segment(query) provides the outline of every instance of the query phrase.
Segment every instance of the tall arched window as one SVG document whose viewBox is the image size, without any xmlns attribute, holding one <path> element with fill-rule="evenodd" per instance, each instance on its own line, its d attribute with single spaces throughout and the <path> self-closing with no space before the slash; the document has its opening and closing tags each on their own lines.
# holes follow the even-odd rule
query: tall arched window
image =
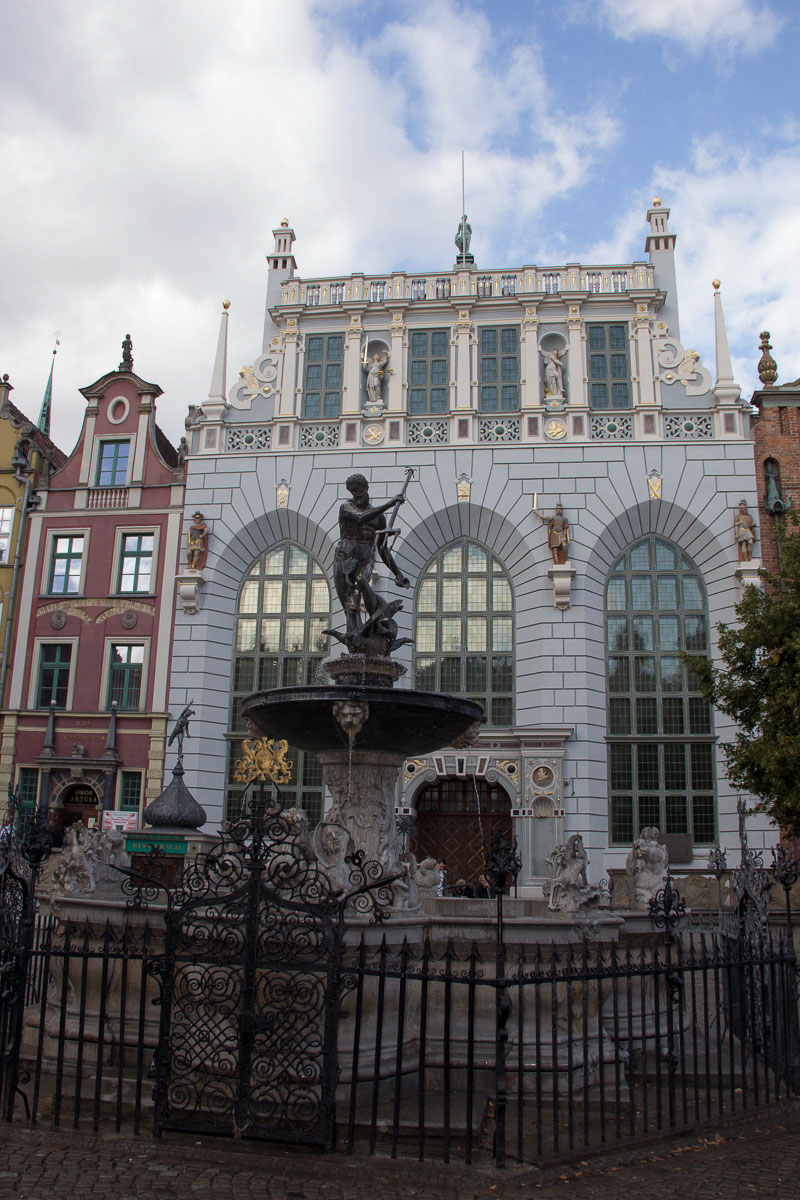
<svg viewBox="0 0 800 1200">
<path fill-rule="evenodd" d="M 227 816 L 238 813 L 245 786 L 234 781 L 235 760 L 241 756 L 241 742 L 248 734 L 241 715 L 242 700 L 256 691 L 315 682 L 319 667 L 328 650 L 328 642 L 322 631 L 330 625 L 331 591 L 319 563 L 298 545 L 286 542 L 272 548 L 255 563 L 241 585 L 236 611 L 229 733 Z M 322 816 L 323 794 L 321 770 L 315 757 L 290 747 L 287 757 L 294 763 L 291 781 L 280 788 L 287 806 L 303 806 L 313 826 Z"/>
<path fill-rule="evenodd" d="M 484 705 L 490 726 L 509 726 L 514 722 L 514 633 L 512 588 L 507 575 L 499 560 L 485 548 L 465 538 L 445 548 L 428 564 L 418 583 L 415 602 L 415 686 L 421 689 L 463 695 Z"/>
<path fill-rule="evenodd" d="M 620 557 L 608 578 L 606 595 L 607 701 L 611 843 L 630 843 L 643 827 L 656 826 L 666 834 L 689 834 L 696 845 L 714 842 L 716 832 L 712 710 L 700 693 L 698 677 L 678 656 L 679 649 L 705 656 L 708 649 L 708 619 L 705 593 L 699 572 L 690 559 L 672 544 L 650 535 Z"/>
</svg>

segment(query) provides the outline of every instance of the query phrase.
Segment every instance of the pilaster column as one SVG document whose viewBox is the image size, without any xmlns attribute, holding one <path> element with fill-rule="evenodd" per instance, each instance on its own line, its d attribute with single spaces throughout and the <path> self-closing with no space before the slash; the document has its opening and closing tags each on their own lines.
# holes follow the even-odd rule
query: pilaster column
<svg viewBox="0 0 800 1200">
<path fill-rule="evenodd" d="M 539 363 L 538 338 L 539 322 L 536 306 L 526 307 L 522 325 L 521 370 L 521 405 L 522 409 L 540 407 L 542 403 L 541 384 L 541 373 Z"/>
<path fill-rule="evenodd" d="M 405 335 L 406 326 L 400 313 L 393 313 L 393 320 L 390 330 L 391 340 L 388 382 L 386 388 L 386 404 L 387 410 L 395 413 L 405 411 L 405 399 L 404 386 L 406 374 Z"/>
<path fill-rule="evenodd" d="M 583 324 L 579 304 L 569 304 L 566 320 L 568 332 L 568 377 L 565 389 L 567 403 L 571 406 L 585 405 L 588 401 L 585 379 Z"/>
<path fill-rule="evenodd" d="M 361 385 L 362 339 L 363 329 L 358 315 L 352 315 L 350 324 L 345 334 L 343 375 L 342 415 L 351 416 L 360 413 L 361 403 Z"/>
<path fill-rule="evenodd" d="M 282 417 L 294 416 L 295 412 L 295 390 L 297 382 L 297 363 L 299 344 L 299 333 L 294 319 L 290 319 L 288 325 L 293 328 L 287 328 L 284 334 L 284 351 L 283 368 L 277 416 Z"/>
<path fill-rule="evenodd" d="M 635 335 L 630 349 L 636 351 L 636 362 L 634 363 L 632 354 L 632 376 L 638 377 L 639 402 L 643 404 L 654 404 L 656 401 L 653 362 L 653 353 L 649 315 L 646 311 L 646 306 L 638 305 L 634 323 Z M 645 312 L 638 311 L 645 306 Z M 634 393 L 636 388 L 634 383 L 633 387 Z M 634 404 L 636 399 L 634 394 Z"/>
<path fill-rule="evenodd" d="M 451 391 L 455 391 L 454 403 L 450 403 L 453 410 L 468 410 L 474 407 L 472 396 L 472 380 L 470 346 L 472 333 L 472 324 L 468 309 L 462 308 L 458 310 L 458 317 L 455 324 L 455 387 L 451 384 Z"/>
</svg>

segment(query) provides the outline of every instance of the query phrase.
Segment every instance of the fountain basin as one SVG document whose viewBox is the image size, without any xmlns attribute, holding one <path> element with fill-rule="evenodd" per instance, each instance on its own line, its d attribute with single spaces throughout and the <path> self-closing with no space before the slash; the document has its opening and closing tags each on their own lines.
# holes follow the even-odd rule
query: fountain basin
<svg viewBox="0 0 800 1200">
<path fill-rule="evenodd" d="M 427 754 L 453 744 L 473 725 L 486 723 L 485 712 L 478 703 L 461 697 L 406 689 L 390 690 L 384 687 L 340 686 L 300 686 L 255 693 L 243 701 L 243 714 L 265 736 L 284 739 L 297 748 L 313 752 L 349 748 L 348 734 L 334 715 L 334 705 L 343 702 L 368 706 L 368 715 L 353 736 L 352 749 L 381 751 L 404 758 L 414 754 Z"/>
</svg>

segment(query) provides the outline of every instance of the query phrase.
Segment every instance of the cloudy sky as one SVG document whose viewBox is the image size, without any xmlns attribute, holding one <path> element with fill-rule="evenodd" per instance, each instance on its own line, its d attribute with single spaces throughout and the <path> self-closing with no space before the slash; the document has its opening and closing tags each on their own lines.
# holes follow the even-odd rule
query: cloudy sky
<svg viewBox="0 0 800 1200">
<path fill-rule="evenodd" d="M 449 268 L 461 202 L 460 154 L 466 152 L 467 202 L 477 263 L 486 267 L 622 261 L 644 257 L 645 210 L 656 193 L 670 208 L 676 233 L 682 336 L 713 370 L 712 278 L 720 277 L 737 379 L 747 396 L 757 384 L 758 332 L 770 329 L 782 383 L 800 376 L 800 117 L 797 110 L 798 10 L 796 0 L 464 0 L 135 0 L 34 0 L 4 7 L 0 99 L 1 211 L 0 372 L 10 374 L 17 406 L 36 419 L 57 330 L 59 334 L 52 435 L 66 451 L 75 444 L 84 406 L 77 389 L 118 365 L 122 335 L 131 332 L 137 372 L 163 386 L 158 419 L 174 442 L 181 436 L 186 408 L 208 394 L 222 298 L 231 299 L 231 372 L 259 354 L 270 230 L 285 216 L 293 223 L 300 275 Z"/>
</svg>

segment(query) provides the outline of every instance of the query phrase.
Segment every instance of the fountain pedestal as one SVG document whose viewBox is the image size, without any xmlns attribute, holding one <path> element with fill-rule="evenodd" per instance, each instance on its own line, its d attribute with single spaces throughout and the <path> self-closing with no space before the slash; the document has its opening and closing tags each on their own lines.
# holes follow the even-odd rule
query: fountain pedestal
<svg viewBox="0 0 800 1200">
<path fill-rule="evenodd" d="M 405 756 L 387 751 L 338 749 L 316 752 L 322 771 L 323 781 L 333 797 L 332 807 L 326 816 L 326 823 L 337 823 L 347 829 L 356 850 L 363 851 L 365 860 L 379 862 L 385 874 L 395 874 L 399 869 L 400 847 L 396 827 L 395 815 L 396 781 Z"/>
</svg>

